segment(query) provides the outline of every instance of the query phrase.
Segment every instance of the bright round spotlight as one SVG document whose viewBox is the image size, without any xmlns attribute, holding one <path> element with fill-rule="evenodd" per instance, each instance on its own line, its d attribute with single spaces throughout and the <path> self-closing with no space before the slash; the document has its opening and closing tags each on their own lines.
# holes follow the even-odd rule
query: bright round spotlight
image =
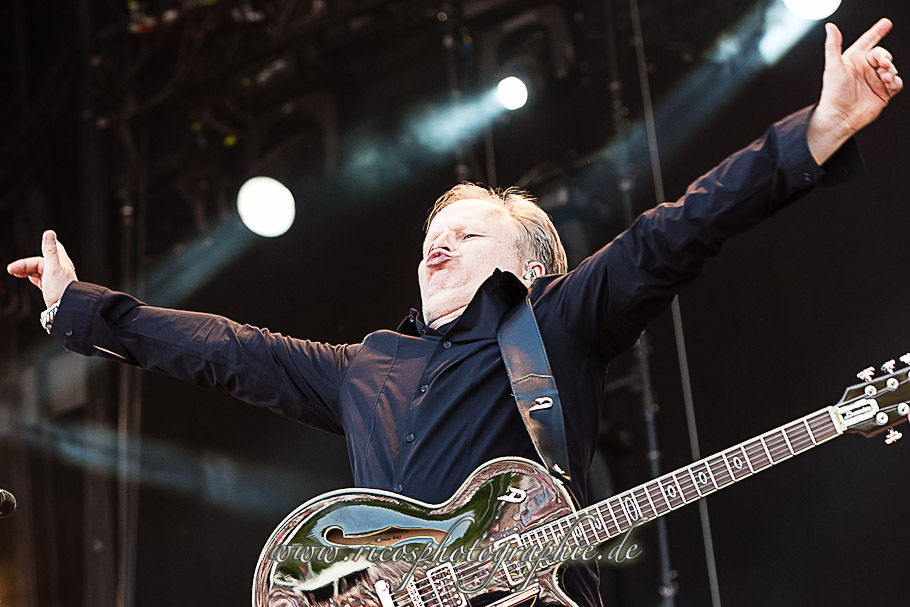
<svg viewBox="0 0 910 607">
<path fill-rule="evenodd" d="M 815 20 L 819 20 L 827 18 L 837 10 L 841 4 L 841 0 L 783 0 L 785 6 L 792 12 L 798 16 L 806 19 Z"/>
<path fill-rule="evenodd" d="M 237 200 L 237 207 L 242 222 L 255 234 L 266 237 L 276 237 L 285 233 L 292 226 L 295 216 L 295 202 L 292 194 L 286 187 L 277 180 L 267 177 L 255 177 L 246 181 L 239 190 Z"/>
<path fill-rule="evenodd" d="M 528 91 L 524 82 L 515 76 L 510 76 L 501 80 L 497 87 L 497 99 L 507 110 L 515 110 L 522 107 L 526 104 L 528 97 Z"/>
</svg>

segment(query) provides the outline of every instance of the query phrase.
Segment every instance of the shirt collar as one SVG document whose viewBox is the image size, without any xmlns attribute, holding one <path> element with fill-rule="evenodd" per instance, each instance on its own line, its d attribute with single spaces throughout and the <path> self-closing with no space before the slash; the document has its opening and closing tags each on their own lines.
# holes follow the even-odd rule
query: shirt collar
<svg viewBox="0 0 910 607">
<path fill-rule="evenodd" d="M 512 272 L 503 272 L 497 268 L 480 286 L 461 317 L 441 327 L 442 333 L 434 330 L 426 325 L 419 311 L 412 308 L 408 317 L 404 319 L 397 329 L 401 333 L 417 337 L 432 333 L 437 335 L 444 334 L 457 334 L 458 338 L 495 334 L 502 316 L 510 309 L 522 301 L 529 293 L 526 287 Z"/>
</svg>

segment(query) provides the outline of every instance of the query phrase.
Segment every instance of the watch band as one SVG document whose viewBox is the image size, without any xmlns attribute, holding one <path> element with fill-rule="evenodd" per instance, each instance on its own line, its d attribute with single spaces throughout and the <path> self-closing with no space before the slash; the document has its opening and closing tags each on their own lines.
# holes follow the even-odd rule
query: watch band
<svg viewBox="0 0 910 607">
<path fill-rule="evenodd" d="M 60 301 L 58 300 L 41 313 L 40 318 L 40 325 L 50 334 L 56 313 L 59 307 Z"/>
</svg>

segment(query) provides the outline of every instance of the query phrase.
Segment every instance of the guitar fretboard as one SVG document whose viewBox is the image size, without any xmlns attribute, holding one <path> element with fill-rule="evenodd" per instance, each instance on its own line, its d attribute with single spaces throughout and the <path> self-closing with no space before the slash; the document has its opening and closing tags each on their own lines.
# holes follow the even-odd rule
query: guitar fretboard
<svg viewBox="0 0 910 607">
<path fill-rule="evenodd" d="M 567 546 L 596 545 L 621 535 L 636 524 L 658 517 L 701 498 L 825 442 L 842 433 L 835 422 L 833 407 L 827 407 L 814 413 L 643 484 L 572 514 L 525 532 L 521 537 L 522 545 L 560 545 L 568 533 Z"/>
</svg>

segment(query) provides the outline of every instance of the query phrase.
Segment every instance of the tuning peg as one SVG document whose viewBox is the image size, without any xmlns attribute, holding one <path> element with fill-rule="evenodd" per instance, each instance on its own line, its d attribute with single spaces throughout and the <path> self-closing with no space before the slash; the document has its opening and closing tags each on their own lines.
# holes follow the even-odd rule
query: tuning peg
<svg viewBox="0 0 910 607">
<path fill-rule="evenodd" d="M 856 375 L 860 380 L 867 382 L 871 381 L 875 373 L 874 367 L 868 367 Z"/>
<path fill-rule="evenodd" d="M 900 361 L 909 366 L 910 366 L 910 353 L 907 353 L 900 357 L 899 358 Z"/>
<path fill-rule="evenodd" d="M 889 445 L 893 444 L 898 441 L 902 438 L 902 433 L 899 432 L 892 428 L 889 431 L 885 438 L 885 443 Z"/>
<path fill-rule="evenodd" d="M 888 374 L 893 373 L 895 368 L 896 362 L 893 358 L 881 365 L 881 370 Z"/>
</svg>

